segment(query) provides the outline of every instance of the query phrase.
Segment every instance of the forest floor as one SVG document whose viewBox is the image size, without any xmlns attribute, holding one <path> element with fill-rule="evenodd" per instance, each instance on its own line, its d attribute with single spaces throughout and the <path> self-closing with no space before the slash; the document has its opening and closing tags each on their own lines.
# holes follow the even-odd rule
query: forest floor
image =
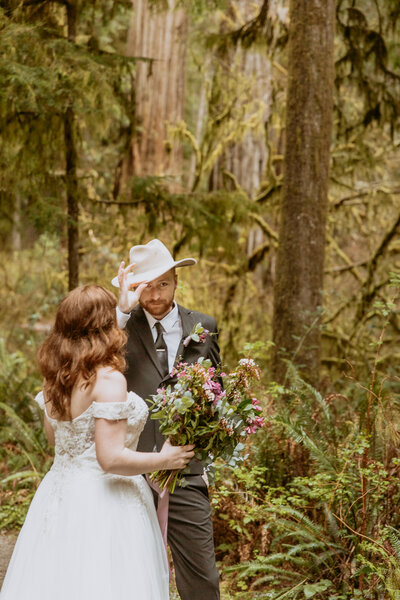
<svg viewBox="0 0 400 600">
<path fill-rule="evenodd" d="M 1 587 L 7 568 L 17 537 L 17 533 L 1 533 L 0 536 L 0 587 Z"/>
</svg>

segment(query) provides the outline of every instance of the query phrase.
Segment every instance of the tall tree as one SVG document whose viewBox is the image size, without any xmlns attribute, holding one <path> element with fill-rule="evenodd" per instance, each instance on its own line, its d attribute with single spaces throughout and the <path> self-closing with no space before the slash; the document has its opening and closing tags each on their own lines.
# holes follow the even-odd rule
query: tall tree
<svg viewBox="0 0 400 600">
<path fill-rule="evenodd" d="M 329 165 L 333 105 L 335 0 L 290 0 L 290 15 L 286 131 L 286 143 L 279 239 L 274 292 L 273 337 L 275 351 L 273 368 L 275 378 L 279 381 L 284 380 L 286 369 L 285 358 L 293 360 L 312 383 L 318 383 L 320 356 L 320 322 L 321 314 Z"/>
<path fill-rule="evenodd" d="M 168 175 L 177 176 L 181 174 L 182 166 L 182 149 L 180 144 L 171 144 L 166 141 L 167 133 L 166 122 L 177 123 L 183 118 L 185 95 L 185 79 L 186 47 L 188 27 L 188 18 L 184 9 L 178 7 L 178 0 L 170 0 L 159 6 L 150 0 L 136 0 L 133 4 L 133 12 L 128 36 L 127 53 L 130 57 L 138 56 L 150 59 L 138 65 L 135 78 L 135 93 L 137 130 L 130 149 L 130 155 L 124 164 L 124 176 Z"/>
<path fill-rule="evenodd" d="M 128 8 L 123 0 L 111 4 L 106 0 L 96 3 L 96 7 L 76 0 L 44 0 L 37 4 L 27 0 L 21 2 L 7 1 L 5 10 L 0 10 L 0 127 L 3 134 L 0 139 L 0 214 L 14 215 L 4 232 L 13 231 L 13 248 L 23 245 L 26 237 L 26 223 L 33 224 L 38 233 L 50 228 L 62 234 L 67 231 L 68 263 L 68 288 L 75 288 L 79 280 L 79 214 L 83 207 L 83 198 L 94 200 L 112 197 L 110 183 L 119 152 L 122 124 L 127 128 L 131 112 L 127 97 L 135 60 L 118 54 L 119 34 L 125 39 L 129 20 Z"/>
<path fill-rule="evenodd" d="M 66 109 L 64 117 L 64 134 L 65 144 L 66 172 L 65 176 L 66 182 L 67 209 L 68 217 L 67 231 L 68 239 L 68 289 L 71 290 L 79 285 L 79 209 L 77 169 L 77 153 L 75 140 L 74 119 L 75 115 L 72 107 L 70 104 Z M 76 37 L 76 30 L 77 10 L 75 1 L 71 0 L 66 4 L 68 41 L 75 45 Z"/>
</svg>

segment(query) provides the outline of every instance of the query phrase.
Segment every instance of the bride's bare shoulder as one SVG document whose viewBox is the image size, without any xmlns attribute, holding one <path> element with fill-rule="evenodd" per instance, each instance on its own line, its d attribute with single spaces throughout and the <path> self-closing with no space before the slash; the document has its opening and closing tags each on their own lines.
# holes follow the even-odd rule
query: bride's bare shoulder
<svg viewBox="0 0 400 600">
<path fill-rule="evenodd" d="M 125 376 L 121 372 L 114 370 L 110 367 L 102 367 L 97 370 L 96 381 L 93 390 L 93 399 L 98 402 L 122 402 L 126 400 L 127 390 L 127 384 Z"/>
</svg>

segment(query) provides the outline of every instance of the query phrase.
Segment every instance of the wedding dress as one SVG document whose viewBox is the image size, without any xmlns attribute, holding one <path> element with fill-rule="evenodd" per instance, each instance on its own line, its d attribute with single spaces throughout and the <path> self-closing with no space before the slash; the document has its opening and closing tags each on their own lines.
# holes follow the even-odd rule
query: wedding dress
<svg viewBox="0 0 400 600">
<path fill-rule="evenodd" d="M 167 559 L 158 524 L 151 491 L 143 476 L 123 476 L 106 474 L 97 463 L 94 439 L 95 417 L 113 420 L 127 419 L 127 446 L 134 450 L 147 418 L 148 409 L 146 403 L 131 391 L 126 402 L 104 403 L 93 402 L 85 412 L 71 421 L 58 421 L 47 416 L 55 432 L 55 456 L 54 463 L 37 490 L 18 538 L 0 595 L 1 600 L 167 600 L 169 583 Z M 43 394 L 39 393 L 35 400 L 45 409 Z"/>
</svg>

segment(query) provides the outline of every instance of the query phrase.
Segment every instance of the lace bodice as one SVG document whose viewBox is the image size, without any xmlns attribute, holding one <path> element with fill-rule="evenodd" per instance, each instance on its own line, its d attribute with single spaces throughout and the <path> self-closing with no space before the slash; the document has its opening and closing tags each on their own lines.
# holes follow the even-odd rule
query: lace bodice
<svg viewBox="0 0 400 600">
<path fill-rule="evenodd" d="M 127 425 L 126 446 L 133 450 L 137 447 L 138 440 L 146 421 L 148 414 L 148 408 L 145 402 L 133 392 L 129 392 L 125 402 L 100 403 L 94 402 L 80 415 L 70 421 L 63 421 L 51 418 L 46 409 L 43 393 L 42 391 L 36 396 L 35 400 L 45 412 L 46 416 L 54 431 L 55 437 L 55 459 L 53 469 L 60 465 L 67 466 L 68 464 L 83 467 L 88 466 L 100 468 L 97 462 L 95 447 L 95 418 L 102 418 L 113 420 L 127 419 Z"/>
</svg>

